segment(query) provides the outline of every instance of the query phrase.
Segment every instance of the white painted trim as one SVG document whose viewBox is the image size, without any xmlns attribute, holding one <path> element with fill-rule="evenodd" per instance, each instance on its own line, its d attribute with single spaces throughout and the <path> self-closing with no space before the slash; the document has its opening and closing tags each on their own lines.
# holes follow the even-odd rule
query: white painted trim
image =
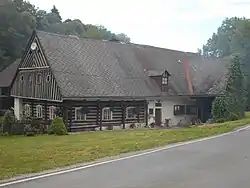
<svg viewBox="0 0 250 188">
<path fill-rule="evenodd" d="M 36 117 L 39 118 L 43 118 L 43 106 L 39 104 L 40 105 L 36 105 Z M 39 115 L 38 111 L 39 113 L 39 110 L 41 110 L 40 114 L 41 112 L 41 116 L 37 116 Z"/>
<path fill-rule="evenodd" d="M 81 110 L 81 107 L 76 107 L 75 110 L 75 121 L 86 121 L 86 114 L 84 114 L 84 119 L 77 119 L 77 110 Z"/>
<path fill-rule="evenodd" d="M 35 176 L 18 180 L 0 184 L 0 187 L 8 186 L 10 185 L 22 183 L 30 181 L 44 178 L 54 176 L 63 174 L 77 171 L 95 167 L 111 163 L 116 162 L 122 161 L 124 160 L 136 158 L 142 156 L 149 155 L 154 153 L 163 151 L 192 144 L 201 142 L 226 136 L 245 130 L 250 128 L 250 126 L 247 126 L 231 132 L 225 133 L 218 135 L 213 136 L 185 142 L 173 144 L 160 148 L 133 155 L 128 156 L 126 157 L 122 157 L 117 159 L 113 159 L 88 165 L 84 166 L 77 167 L 65 170 L 49 173 L 42 175 Z"/>
<path fill-rule="evenodd" d="M 106 107 L 102 109 L 102 120 L 107 121 L 114 119 L 113 118 L 113 113 L 110 108 L 111 107 Z M 109 109 L 110 111 L 110 119 L 104 119 L 104 111 L 106 110 Z"/>
<path fill-rule="evenodd" d="M 19 68 L 19 70 L 28 70 L 41 69 L 46 69 L 50 67 L 48 66 L 45 66 L 41 67 L 31 67 L 23 68 Z"/>
<path fill-rule="evenodd" d="M 25 104 L 24 107 L 24 115 L 28 117 L 32 116 L 31 115 L 31 108 L 29 104 Z"/>
<path fill-rule="evenodd" d="M 45 99 L 40 98 L 26 97 L 14 95 L 9 95 L 15 98 L 26 99 L 38 100 L 43 101 L 59 102 L 63 102 L 63 100 L 59 100 Z"/>
<path fill-rule="evenodd" d="M 56 115 L 55 113 L 56 109 L 56 107 L 54 106 L 50 106 L 49 109 L 49 119 L 52 120 L 53 120 Z"/>
<path fill-rule="evenodd" d="M 127 120 L 134 119 L 136 118 L 136 114 L 134 114 L 134 117 L 128 117 L 128 110 L 131 109 L 135 109 L 135 107 L 131 106 L 130 106 L 126 108 L 126 118 Z"/>
</svg>

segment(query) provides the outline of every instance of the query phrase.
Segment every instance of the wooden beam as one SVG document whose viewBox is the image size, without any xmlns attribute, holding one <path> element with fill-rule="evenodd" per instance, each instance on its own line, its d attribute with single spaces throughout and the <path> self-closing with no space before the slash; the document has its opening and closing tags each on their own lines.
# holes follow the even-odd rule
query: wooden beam
<svg viewBox="0 0 250 188">
<path fill-rule="evenodd" d="M 69 125 L 68 130 L 71 131 L 72 123 L 72 114 L 73 116 L 72 110 L 72 106 L 70 106 L 69 111 L 69 119 L 70 121 Z"/>
<path fill-rule="evenodd" d="M 125 125 L 126 111 L 126 103 L 125 105 L 124 100 L 121 104 L 122 112 L 122 121 L 123 129 L 125 129 Z"/>
<path fill-rule="evenodd" d="M 98 108 L 99 112 L 99 121 L 100 131 L 102 131 L 102 106 L 99 102 Z"/>
<path fill-rule="evenodd" d="M 69 120 L 68 113 L 68 106 L 64 104 L 63 107 L 63 119 L 65 123 L 67 129 L 69 132 L 69 127 L 68 118 Z"/>
<path fill-rule="evenodd" d="M 137 121 L 139 124 L 140 120 L 140 106 L 141 105 L 137 104 Z"/>
<path fill-rule="evenodd" d="M 145 101 L 145 121 L 147 127 L 148 125 L 148 101 Z"/>
<path fill-rule="evenodd" d="M 34 117 L 34 103 L 32 99 L 31 101 L 31 115 L 33 119 Z"/>
<path fill-rule="evenodd" d="M 48 118 L 47 115 L 47 105 L 48 107 L 47 102 L 46 100 L 44 104 L 45 108 L 45 120 L 46 122 Z"/>
</svg>

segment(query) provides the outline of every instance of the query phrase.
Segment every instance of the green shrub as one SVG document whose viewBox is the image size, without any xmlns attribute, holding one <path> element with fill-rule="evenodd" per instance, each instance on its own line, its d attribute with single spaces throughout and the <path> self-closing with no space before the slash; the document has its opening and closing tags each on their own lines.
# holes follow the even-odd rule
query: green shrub
<svg viewBox="0 0 250 188">
<path fill-rule="evenodd" d="M 34 127 L 33 128 L 31 124 L 27 124 L 26 126 L 25 124 L 24 131 L 24 135 L 29 136 L 35 136 L 36 131 Z"/>
<path fill-rule="evenodd" d="M 7 132 L 3 132 L 5 133 L 1 133 L 1 136 L 9 136 L 9 133 Z"/>
<path fill-rule="evenodd" d="M 11 136 L 12 132 L 12 128 L 16 122 L 16 119 L 14 113 L 12 111 L 8 110 L 7 112 L 6 110 L 3 120 L 3 132 L 8 132 Z"/>
<path fill-rule="evenodd" d="M 238 115 L 232 112 L 230 112 L 228 119 L 230 121 L 235 121 L 240 119 L 240 115 Z"/>
<path fill-rule="evenodd" d="M 49 127 L 48 133 L 50 134 L 61 135 L 67 135 L 67 130 L 62 118 L 57 117 L 57 118 L 54 119 Z"/>
</svg>

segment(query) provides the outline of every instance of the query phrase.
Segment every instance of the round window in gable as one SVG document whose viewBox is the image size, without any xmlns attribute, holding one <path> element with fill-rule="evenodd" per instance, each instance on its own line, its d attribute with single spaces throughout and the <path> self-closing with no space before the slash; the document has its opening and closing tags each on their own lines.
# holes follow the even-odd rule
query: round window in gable
<svg viewBox="0 0 250 188">
<path fill-rule="evenodd" d="M 51 75 L 47 75 L 47 77 L 46 81 L 49 83 L 51 80 Z"/>
</svg>

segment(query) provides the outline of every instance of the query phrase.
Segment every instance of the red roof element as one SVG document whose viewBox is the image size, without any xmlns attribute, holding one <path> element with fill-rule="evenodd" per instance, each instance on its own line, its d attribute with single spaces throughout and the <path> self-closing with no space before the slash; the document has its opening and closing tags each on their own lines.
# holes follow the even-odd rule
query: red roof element
<svg viewBox="0 0 250 188">
<path fill-rule="evenodd" d="M 184 61 L 185 72 L 186 74 L 186 78 L 188 86 L 188 90 L 190 95 L 193 95 L 193 90 L 191 76 L 190 75 L 189 62 L 186 58 Z"/>
</svg>

